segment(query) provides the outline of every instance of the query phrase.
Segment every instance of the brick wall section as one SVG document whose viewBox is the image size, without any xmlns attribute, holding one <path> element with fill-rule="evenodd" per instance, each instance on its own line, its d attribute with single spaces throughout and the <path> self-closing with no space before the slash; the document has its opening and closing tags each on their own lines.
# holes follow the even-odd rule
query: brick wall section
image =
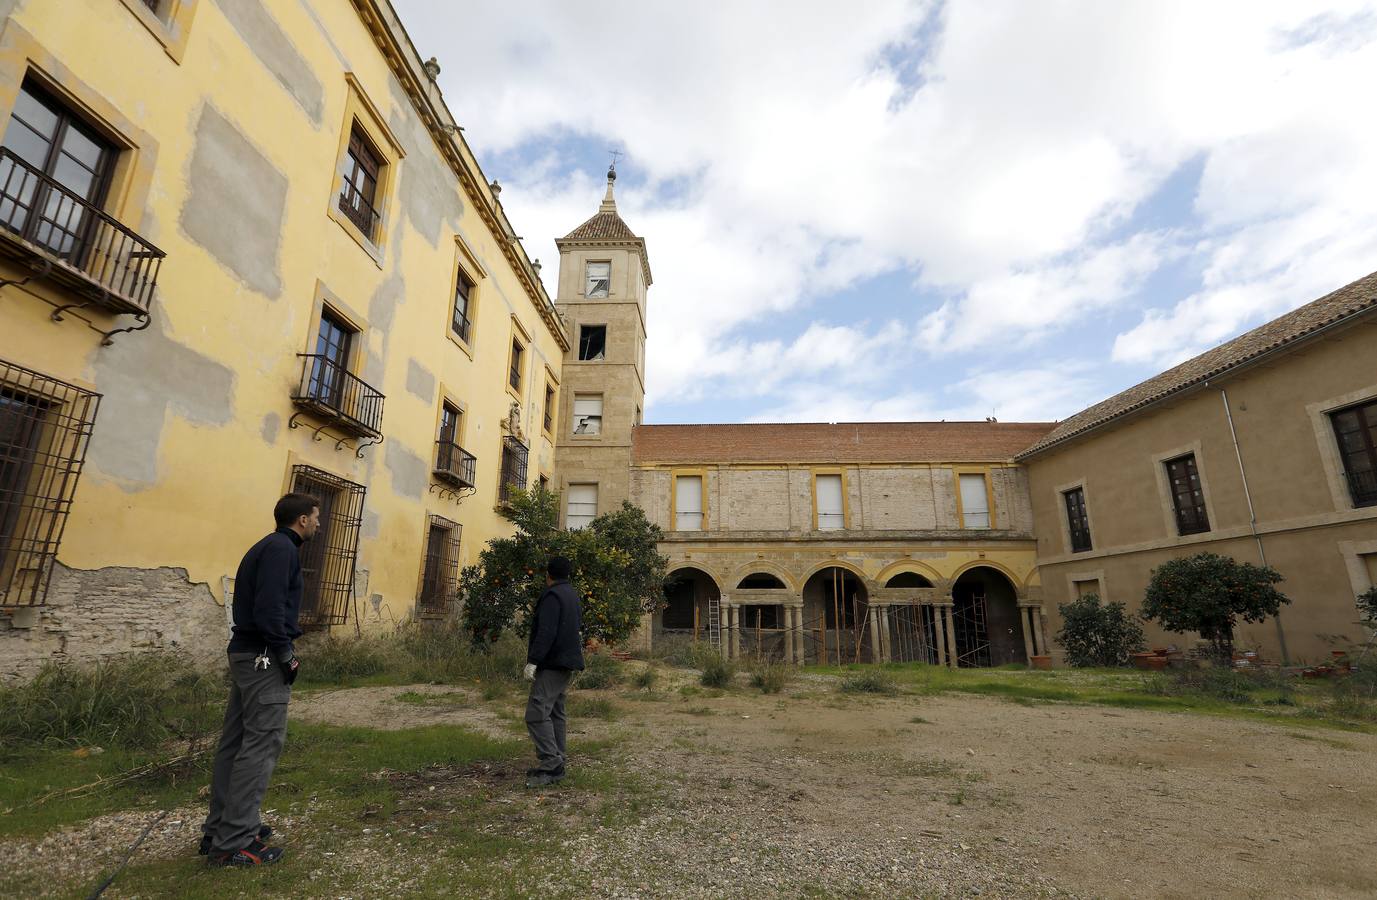
<svg viewBox="0 0 1377 900">
<path fill-rule="evenodd" d="M 207 584 L 189 582 L 185 569 L 163 568 L 149 570 L 115 567 L 84 571 L 56 565 L 46 606 L 0 611 L 0 680 L 33 676 L 44 662 L 84 661 L 134 650 L 177 650 L 211 662 L 223 654 L 228 633 L 225 610 L 215 602 Z"/>
</svg>

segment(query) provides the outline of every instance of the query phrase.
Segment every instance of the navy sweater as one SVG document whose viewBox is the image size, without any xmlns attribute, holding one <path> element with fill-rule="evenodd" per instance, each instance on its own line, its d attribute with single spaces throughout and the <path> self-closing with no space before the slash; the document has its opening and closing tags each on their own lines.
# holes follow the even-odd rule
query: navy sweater
<svg viewBox="0 0 1377 900">
<path fill-rule="evenodd" d="M 302 634 L 298 621 L 303 589 L 303 580 L 299 554 L 302 538 L 291 528 L 280 528 L 259 541 L 246 553 L 237 570 L 233 602 L 233 629 L 227 652 L 260 652 L 267 648 L 279 660 L 293 654 L 293 640 Z"/>
<path fill-rule="evenodd" d="M 568 581 L 557 581 L 546 589 L 538 601 L 532 618 L 527 661 L 541 668 L 575 671 L 583 670 L 581 623 L 581 604 L 577 594 Z"/>
</svg>

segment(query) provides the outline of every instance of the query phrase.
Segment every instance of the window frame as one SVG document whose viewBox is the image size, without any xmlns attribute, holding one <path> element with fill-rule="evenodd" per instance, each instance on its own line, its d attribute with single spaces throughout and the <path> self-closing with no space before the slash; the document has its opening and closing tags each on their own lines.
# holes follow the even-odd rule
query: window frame
<svg viewBox="0 0 1377 900">
<path fill-rule="evenodd" d="M 996 530 L 996 509 L 991 468 L 985 467 L 959 467 L 953 469 L 953 483 L 956 503 L 957 519 L 958 530 L 985 531 Z M 984 481 L 987 507 L 988 524 L 984 526 L 967 526 L 961 484 L 961 476 L 977 476 L 982 476 Z"/>
<path fill-rule="evenodd" d="M 706 468 L 685 468 L 671 470 L 671 486 L 670 499 L 669 530 L 678 531 L 697 531 L 704 532 L 709 530 L 708 472 Z M 678 485 L 681 478 L 699 478 L 699 526 L 695 529 L 680 529 L 678 521 Z"/>
<path fill-rule="evenodd" d="M 454 234 L 455 251 L 452 265 L 444 332 L 448 339 L 472 360 L 479 330 L 477 316 L 483 297 L 484 285 L 489 274 L 461 235 Z M 459 282 L 461 276 L 467 279 L 471 286 L 468 293 L 467 316 L 469 332 L 466 338 L 458 334 L 453 327 L 457 305 Z"/>
<path fill-rule="evenodd" d="M 1347 489 L 1347 498 L 1352 509 L 1363 509 L 1377 506 L 1377 397 L 1362 401 L 1327 412 L 1337 452 L 1339 472 Z M 1340 431 L 1338 417 L 1353 413 L 1359 425 L 1357 432 L 1361 437 L 1364 445 L 1359 452 L 1366 457 L 1370 465 L 1370 475 L 1375 481 L 1369 493 L 1361 494 L 1349 464 L 1349 459 L 1352 454 L 1345 449 L 1343 435 Z"/>
<path fill-rule="evenodd" d="M 587 299 L 610 299 L 612 295 L 611 285 L 612 281 L 612 261 L 608 259 L 586 259 L 584 263 L 581 296 Z M 591 282 L 590 267 L 596 265 L 605 265 L 607 269 L 607 288 L 605 293 L 590 293 L 589 289 Z"/>
<path fill-rule="evenodd" d="M 1072 553 L 1091 552 L 1094 547 L 1083 483 L 1060 491 L 1068 538 L 1068 547 Z M 1073 509 L 1073 497 L 1078 497 L 1077 509 Z"/>
<path fill-rule="evenodd" d="M 510 434 L 503 434 L 501 440 L 498 461 L 497 508 L 504 508 L 510 504 L 510 493 L 511 489 L 528 490 L 530 480 L 529 473 L 530 447 Z M 512 465 L 507 464 L 509 457 L 513 460 Z M 509 478 L 509 474 L 516 477 Z"/>
<path fill-rule="evenodd" d="M 385 124 L 385 119 L 371 101 L 352 72 L 345 72 L 347 88 L 344 115 L 327 204 L 327 213 L 374 262 L 380 269 L 384 267 L 385 249 L 389 235 L 390 212 L 394 199 L 397 171 L 405 154 L 396 138 Z M 373 204 L 378 219 L 372 235 L 366 234 L 349 215 L 340 209 L 341 184 L 352 138 L 356 128 L 379 157 L 379 169 Z"/>
<path fill-rule="evenodd" d="M 579 399 L 597 398 L 599 402 L 598 428 L 597 432 L 578 432 L 572 429 L 569 435 L 573 438 L 585 440 L 600 440 L 605 432 L 606 416 L 606 395 L 602 392 L 587 392 L 583 393 L 575 392 L 571 398 L 571 420 L 572 428 L 578 428 L 579 416 L 577 412 Z"/>
<path fill-rule="evenodd" d="M 578 335 L 578 352 L 577 361 L 583 363 L 603 363 L 607 361 L 607 345 L 608 325 L 604 323 L 580 323 Z M 585 331 L 590 329 L 602 329 L 602 355 L 598 357 L 584 357 Z"/>
<path fill-rule="evenodd" d="M 1164 470 L 1168 495 L 1171 505 L 1172 518 L 1175 524 L 1178 537 L 1185 537 L 1209 533 L 1212 528 L 1202 475 L 1195 450 L 1163 459 L 1161 463 Z M 1187 462 L 1197 487 L 1191 491 L 1199 494 L 1199 503 L 1193 506 L 1200 519 L 1199 527 L 1189 526 L 1183 520 L 1184 510 L 1180 502 L 1182 496 L 1176 489 L 1173 465 Z"/>
<path fill-rule="evenodd" d="M 559 407 L 559 382 L 550 368 L 545 366 L 545 394 L 542 412 L 542 432 L 546 438 L 552 442 L 556 441 Z"/>
<path fill-rule="evenodd" d="M 566 531 L 580 529 L 586 527 L 597 517 L 601 500 L 600 483 L 596 481 L 592 482 L 571 482 L 566 485 L 564 502 L 563 507 L 564 527 Z M 573 489 L 577 487 L 593 487 L 593 510 L 592 515 L 588 517 L 588 521 L 575 527 L 569 524 L 571 513 L 570 507 L 573 503 Z"/>
<path fill-rule="evenodd" d="M 462 524 L 438 515 L 428 513 L 421 543 L 422 557 L 415 604 L 416 618 L 444 618 L 450 604 L 458 601 L 460 577 L 462 544 Z M 434 545 L 437 531 L 443 533 L 440 539 L 443 543 L 437 549 Z"/>
<path fill-rule="evenodd" d="M 158 43 L 173 62 L 180 65 L 184 56 L 191 25 L 200 0 L 155 0 L 156 9 L 150 7 L 148 0 L 120 0 L 123 4 Z"/>
<path fill-rule="evenodd" d="M 849 507 L 849 488 L 846 470 L 841 468 L 820 468 L 810 470 L 810 482 L 812 506 L 812 531 L 825 531 L 846 530 L 851 527 L 851 519 Z M 822 528 L 818 497 L 817 481 L 820 476 L 839 476 L 842 502 L 842 525 L 838 528 Z"/>
</svg>

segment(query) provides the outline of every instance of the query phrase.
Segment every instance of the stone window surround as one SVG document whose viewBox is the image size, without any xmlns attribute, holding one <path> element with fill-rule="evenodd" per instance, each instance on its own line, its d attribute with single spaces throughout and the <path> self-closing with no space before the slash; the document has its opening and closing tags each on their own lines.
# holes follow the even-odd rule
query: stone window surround
<svg viewBox="0 0 1377 900">
<path fill-rule="evenodd" d="M 699 531 L 709 531 L 710 515 L 708 470 L 704 468 L 675 468 L 670 470 L 670 486 L 669 523 L 671 527 L 666 530 L 677 531 L 677 482 L 680 477 L 700 477 L 702 519 Z"/>
<path fill-rule="evenodd" d="M 397 169 L 405 153 L 397 139 L 388 128 L 378 108 L 368 97 L 359 81 L 351 71 L 344 74 L 347 87 L 343 120 L 327 203 L 327 213 L 374 262 L 380 269 L 384 268 L 385 248 L 388 237 L 388 224 L 397 181 Z M 347 157 L 351 136 L 356 128 L 363 133 L 382 157 L 373 205 L 378 215 L 376 234 L 371 240 L 339 208 L 339 181 Z"/>
<path fill-rule="evenodd" d="M 1377 582 L 1369 571 L 1367 557 L 1377 558 L 1377 540 L 1369 541 L 1343 541 L 1338 543 L 1338 549 L 1344 562 L 1355 597 L 1371 587 L 1377 586 Z"/>
<path fill-rule="evenodd" d="M 1170 450 L 1153 454 L 1149 457 L 1154 468 L 1161 510 L 1168 538 L 1183 542 L 1206 535 L 1213 535 L 1220 530 L 1221 524 L 1218 519 L 1212 501 L 1209 481 L 1201 447 L 1201 441 L 1197 439 L 1189 444 L 1179 446 Z M 1185 535 L 1179 534 L 1176 518 L 1174 502 L 1166 462 L 1192 454 L 1200 482 L 1203 500 L 1210 527 L 1206 531 Z"/>
<path fill-rule="evenodd" d="M 1377 382 L 1344 394 L 1307 404 L 1305 408 L 1312 425 L 1326 481 L 1329 487 L 1335 510 L 1344 511 L 1359 509 L 1354 504 L 1343 466 L 1331 416 L 1333 412 L 1377 398 Z"/>
<path fill-rule="evenodd" d="M 465 435 L 469 417 L 467 404 L 442 381 L 438 385 L 434 427 L 433 432 L 436 436 L 435 441 L 439 438 L 444 406 L 447 404 L 458 411 L 458 421 L 453 441 L 461 447 L 465 445 Z"/>
<path fill-rule="evenodd" d="M 160 0 L 158 12 L 154 12 L 144 0 L 120 0 L 128 10 L 161 46 L 174 63 L 180 64 L 183 58 L 192 22 L 199 0 Z"/>
<path fill-rule="evenodd" d="M 559 420 L 560 390 L 560 381 L 547 363 L 544 367 L 546 395 L 542 398 L 541 419 L 542 433 L 551 443 L 555 443 Z M 545 427 L 546 409 L 548 405 L 550 427 Z"/>
<path fill-rule="evenodd" d="M 1103 603 L 1109 601 L 1109 593 L 1104 569 L 1069 571 L 1065 575 L 1068 590 L 1067 594 L 1068 602 L 1076 600 L 1079 596 L 1076 586 L 1078 582 L 1095 582 L 1098 586 L 1098 595 Z"/>
<path fill-rule="evenodd" d="M 308 355 L 315 354 L 318 334 L 324 310 L 328 308 L 332 314 L 353 329 L 355 339 L 351 340 L 347 371 L 356 376 L 361 376 L 362 363 L 365 357 L 370 336 L 370 328 L 368 320 L 327 287 L 324 282 L 318 279 L 314 293 L 311 313 L 308 319 L 303 352 Z"/>
<path fill-rule="evenodd" d="M 612 258 L 586 258 L 583 260 L 582 279 L 578 296 L 588 299 L 599 300 L 610 299 L 616 294 L 612 286 L 614 270 Z M 606 296 L 592 296 L 587 294 L 588 280 L 588 268 L 590 264 L 606 264 L 608 268 L 608 291 Z"/>
<path fill-rule="evenodd" d="M 1086 479 L 1083 477 L 1074 481 L 1059 485 L 1054 488 L 1061 526 L 1061 535 L 1064 554 L 1075 554 L 1093 552 L 1097 544 L 1095 537 L 1094 516 L 1091 509 L 1091 493 L 1086 488 Z M 1065 494 L 1078 488 L 1082 491 L 1088 528 L 1091 540 L 1091 549 L 1084 551 L 1075 551 L 1072 546 L 1069 516 L 1066 506 Z"/>
<path fill-rule="evenodd" d="M 987 528 L 973 528 L 969 530 L 978 531 L 988 531 L 997 529 L 997 513 L 992 474 L 992 466 L 952 466 L 953 487 L 956 505 L 956 515 L 957 528 L 966 529 L 962 504 L 960 481 L 961 475 L 982 475 L 985 482 L 989 520 Z"/>
<path fill-rule="evenodd" d="M 530 382 L 529 371 L 532 367 L 532 339 L 518 318 L 512 314 L 510 338 L 508 344 L 508 355 L 503 372 L 503 380 L 507 393 L 524 407 L 524 397 Z M 512 367 L 512 354 L 517 343 L 521 346 L 522 351 L 520 363 L 520 389 L 514 388 L 511 384 L 510 375 Z"/>
<path fill-rule="evenodd" d="M 488 274 L 472 249 L 461 235 L 454 234 L 455 252 L 451 273 L 447 303 L 443 305 L 444 315 L 443 331 L 450 340 L 472 360 L 474 353 L 473 349 L 477 341 L 478 324 L 476 314 Z M 453 317 L 458 278 L 460 271 L 466 276 L 471 284 L 468 307 L 469 337 L 467 342 L 453 331 Z"/>
<path fill-rule="evenodd" d="M 850 508 L 849 485 L 848 474 L 845 467 L 809 467 L 810 476 L 811 522 L 811 531 L 820 531 L 819 524 L 817 486 L 817 479 L 819 475 L 826 476 L 833 475 L 840 476 L 843 519 L 842 531 L 852 528 L 852 517 Z"/>
</svg>

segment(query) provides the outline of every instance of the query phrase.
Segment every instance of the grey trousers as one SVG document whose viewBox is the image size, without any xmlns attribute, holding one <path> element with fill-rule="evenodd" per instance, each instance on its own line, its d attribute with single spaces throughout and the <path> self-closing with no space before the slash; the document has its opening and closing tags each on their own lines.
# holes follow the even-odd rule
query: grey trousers
<svg viewBox="0 0 1377 900">
<path fill-rule="evenodd" d="M 566 761 L 566 727 L 565 702 L 567 689 L 573 673 L 565 670 L 547 669 L 538 669 L 531 687 L 525 717 L 525 721 L 539 760 L 538 770 L 545 772 L 552 772 L 562 769 Z"/>
<path fill-rule="evenodd" d="M 233 852 L 248 846 L 256 837 L 261 825 L 260 808 L 285 740 L 290 690 L 276 661 L 266 670 L 254 669 L 255 653 L 233 653 L 228 656 L 232 683 L 221 737 L 214 760 L 209 812 L 201 831 L 211 839 L 212 853 Z"/>
</svg>

